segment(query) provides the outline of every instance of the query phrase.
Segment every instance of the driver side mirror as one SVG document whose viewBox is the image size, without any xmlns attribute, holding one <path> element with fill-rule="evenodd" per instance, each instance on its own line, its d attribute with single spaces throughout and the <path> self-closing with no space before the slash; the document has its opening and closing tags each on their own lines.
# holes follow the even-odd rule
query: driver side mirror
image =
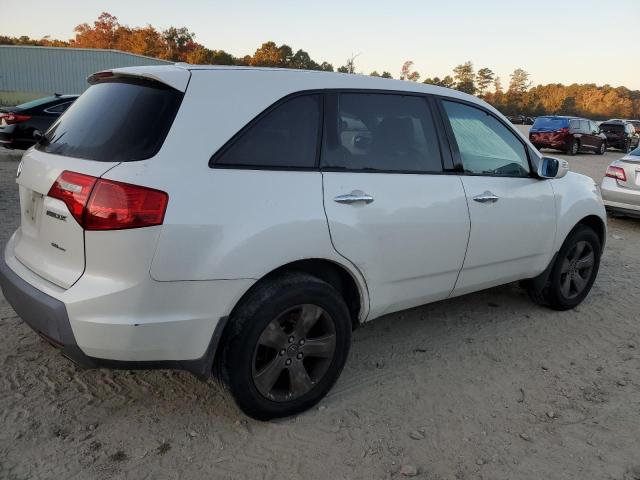
<svg viewBox="0 0 640 480">
<path fill-rule="evenodd" d="M 569 163 L 565 160 L 552 157 L 548 157 L 544 156 L 539 161 L 537 173 L 539 177 L 544 178 L 561 178 L 565 176 L 569 170 Z"/>
</svg>

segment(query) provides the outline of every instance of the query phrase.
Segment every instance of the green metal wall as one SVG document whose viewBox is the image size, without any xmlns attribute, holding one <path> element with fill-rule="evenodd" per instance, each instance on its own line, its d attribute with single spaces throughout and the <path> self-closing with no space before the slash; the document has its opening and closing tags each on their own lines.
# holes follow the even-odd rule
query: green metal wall
<svg viewBox="0 0 640 480">
<path fill-rule="evenodd" d="M 68 94 L 81 94 L 87 87 L 86 78 L 91 74 L 101 70 L 119 67 L 149 65 L 160 65 L 173 63 L 157 59 L 114 50 L 84 49 L 48 47 L 14 46 L 0 46 L 0 92 L 39 92 L 45 94 L 57 93 Z"/>
</svg>

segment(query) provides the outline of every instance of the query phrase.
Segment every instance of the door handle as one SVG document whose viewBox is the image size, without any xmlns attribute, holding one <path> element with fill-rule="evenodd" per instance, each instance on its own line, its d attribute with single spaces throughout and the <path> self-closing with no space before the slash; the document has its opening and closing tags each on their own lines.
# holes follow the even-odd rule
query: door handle
<svg viewBox="0 0 640 480">
<path fill-rule="evenodd" d="M 351 204 L 359 202 L 363 202 L 368 205 L 374 201 L 374 197 L 363 192 L 358 190 L 355 190 L 350 193 L 336 196 L 334 199 L 335 202 L 343 204 Z"/>
<path fill-rule="evenodd" d="M 473 197 L 473 200 L 480 203 L 494 203 L 498 201 L 499 197 L 489 191 L 485 191 L 484 193 Z"/>
</svg>

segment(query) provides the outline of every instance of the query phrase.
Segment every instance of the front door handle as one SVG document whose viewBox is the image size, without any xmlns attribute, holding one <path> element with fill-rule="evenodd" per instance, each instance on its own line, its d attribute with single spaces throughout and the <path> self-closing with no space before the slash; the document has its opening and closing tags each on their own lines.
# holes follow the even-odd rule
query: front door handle
<svg viewBox="0 0 640 480">
<path fill-rule="evenodd" d="M 484 193 L 473 197 L 473 200 L 480 203 L 494 203 L 498 201 L 499 197 L 489 191 L 485 191 Z"/>
<path fill-rule="evenodd" d="M 360 202 L 364 202 L 365 204 L 369 204 L 375 201 L 373 197 L 359 190 L 355 190 L 348 194 L 339 195 L 334 197 L 334 201 L 338 203 L 345 204 L 352 204 Z"/>
</svg>

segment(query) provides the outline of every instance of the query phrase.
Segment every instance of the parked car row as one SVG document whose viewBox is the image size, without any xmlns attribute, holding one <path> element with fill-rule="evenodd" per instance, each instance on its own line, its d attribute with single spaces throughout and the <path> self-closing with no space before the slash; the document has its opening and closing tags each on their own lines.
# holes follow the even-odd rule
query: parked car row
<svg viewBox="0 0 640 480">
<path fill-rule="evenodd" d="M 637 147 L 640 143 L 640 136 L 637 132 L 632 121 L 617 119 L 608 120 L 599 124 L 591 120 L 579 117 L 559 116 L 542 116 L 536 118 L 529 132 L 530 141 L 535 145 L 537 149 L 548 148 L 562 151 L 574 156 L 581 151 L 593 152 L 600 155 L 604 154 L 609 147 L 618 149 L 626 153 Z"/>
<path fill-rule="evenodd" d="M 25 149 L 35 144 L 38 140 L 33 133 L 40 132 L 44 133 L 61 114 L 65 112 L 78 97 L 78 95 L 66 95 L 54 94 L 53 96 L 45 97 L 12 107 L 0 107 L 0 145 L 9 148 Z"/>
</svg>

